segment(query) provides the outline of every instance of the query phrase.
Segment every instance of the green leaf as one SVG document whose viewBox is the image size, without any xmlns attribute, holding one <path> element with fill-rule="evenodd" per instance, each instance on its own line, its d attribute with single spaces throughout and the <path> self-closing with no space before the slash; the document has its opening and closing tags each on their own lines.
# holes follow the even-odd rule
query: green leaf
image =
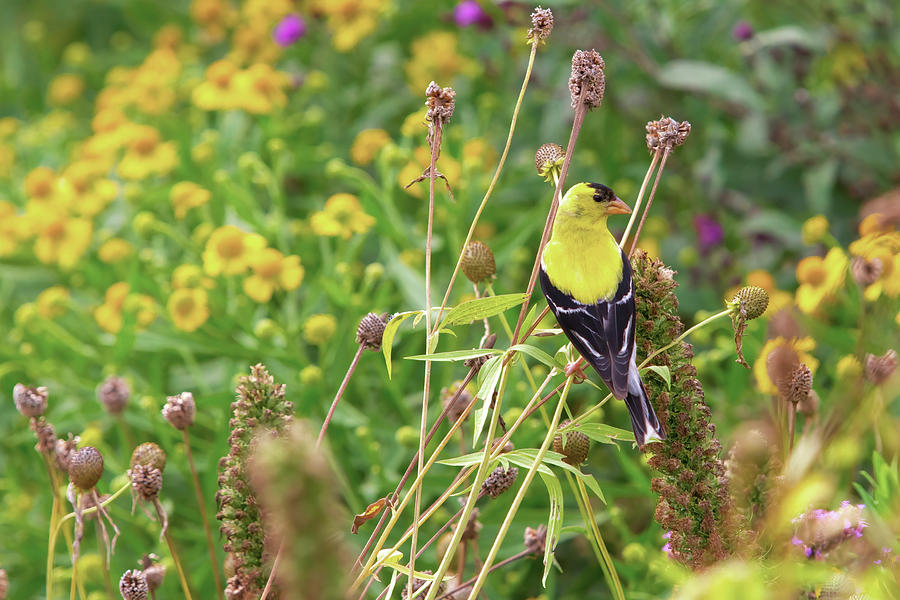
<svg viewBox="0 0 900 600">
<path fill-rule="evenodd" d="M 590 490 L 602 501 L 606 503 L 605 497 L 595 478 L 591 475 L 584 473 L 579 469 L 563 461 L 563 455 L 553 451 L 548 450 L 545 454 L 543 461 L 545 464 L 554 466 L 565 469 L 583 481 Z M 530 461 L 526 465 L 530 467 L 537 455 L 538 450 L 531 448 L 514 451 Z M 513 453 L 508 453 L 503 456 L 507 456 Z"/>
<path fill-rule="evenodd" d="M 480 387 L 476 397 L 483 400 L 482 406 L 474 412 L 474 420 L 473 445 L 477 444 L 487 416 L 493 394 L 499 382 L 502 371 L 502 356 L 494 356 L 484 363 L 479 372 Z"/>
<path fill-rule="evenodd" d="M 502 454 L 501 458 L 517 466 L 529 469 L 534 465 L 537 455 L 537 449 L 521 449 Z M 544 464 L 540 464 L 537 468 L 540 473 L 552 475 L 552 470 Z"/>
<path fill-rule="evenodd" d="M 504 295 L 493 296 L 471 300 L 458 305 L 450 310 L 447 314 L 442 325 L 446 326 L 469 323 L 496 315 L 508 309 L 523 303 L 526 298 L 525 294 L 508 294 Z"/>
<path fill-rule="evenodd" d="M 833 190 L 838 170 L 838 159 L 831 158 L 804 172 L 803 178 L 804 189 L 809 210 L 814 213 L 825 213 L 829 212 Z"/>
<path fill-rule="evenodd" d="M 664 365 L 652 365 L 644 368 L 651 371 L 660 377 L 667 385 L 667 389 L 671 389 L 671 375 L 669 367 Z"/>
<path fill-rule="evenodd" d="M 498 349 L 482 349 L 460 350 L 452 351 L 430 354 L 416 355 L 405 357 L 406 360 L 415 360 L 448 361 L 460 361 L 490 354 L 495 355 L 503 354 L 505 351 Z"/>
<path fill-rule="evenodd" d="M 580 431 L 586 435 L 591 439 L 602 443 L 611 444 L 618 440 L 635 442 L 635 438 L 633 432 L 617 428 L 601 423 L 580 423 L 570 428 L 576 431 Z"/>
<path fill-rule="evenodd" d="M 562 489 L 559 481 L 554 474 L 547 475 L 541 471 L 541 476 L 547 489 L 550 502 L 550 508 L 547 523 L 546 543 L 543 561 L 544 565 L 542 577 L 542 585 L 546 588 L 546 581 L 554 560 L 554 551 L 559 539 L 559 534 L 562 524 L 564 504 Z"/>
<path fill-rule="evenodd" d="M 382 349 L 385 359 L 388 376 L 391 378 L 392 372 L 392 364 L 391 359 L 392 347 L 392 343 L 398 329 L 402 322 L 413 315 L 422 313 L 424 311 L 407 311 L 394 314 L 391 319 L 387 324 L 383 333 L 382 344 Z"/>
<path fill-rule="evenodd" d="M 483 457 L 483 451 L 479 451 L 460 456 L 436 461 L 440 464 L 450 466 L 468 466 L 478 464 L 480 463 Z M 492 466 L 492 464 L 488 466 Z"/>
<path fill-rule="evenodd" d="M 556 369 L 562 372 L 565 370 L 565 365 L 560 363 L 544 351 L 530 344 L 518 344 L 509 348 L 509 352 L 517 351 L 528 355 L 552 369 Z"/>
<path fill-rule="evenodd" d="M 657 78 L 660 84 L 675 89 L 704 93 L 722 98 L 735 104 L 758 111 L 764 108 L 764 101 L 757 91 L 750 85 L 745 77 L 713 63 L 689 60 L 673 60 L 662 66 L 658 73 Z"/>
</svg>

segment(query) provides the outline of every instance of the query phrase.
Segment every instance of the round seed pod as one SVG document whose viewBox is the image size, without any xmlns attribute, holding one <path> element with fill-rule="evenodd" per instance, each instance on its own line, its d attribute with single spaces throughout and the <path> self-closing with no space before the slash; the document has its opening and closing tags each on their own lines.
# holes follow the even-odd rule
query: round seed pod
<svg viewBox="0 0 900 600">
<path fill-rule="evenodd" d="M 13 393 L 13 398 L 17 409 L 22 415 L 30 418 L 40 416 L 45 412 L 47 405 L 48 392 L 46 387 L 32 388 L 19 383 L 14 386 Z"/>
<path fill-rule="evenodd" d="M 157 469 L 161 472 L 163 471 L 166 463 L 166 454 L 158 445 L 152 442 L 147 442 L 141 444 L 135 448 L 132 454 L 129 467 L 133 468 L 137 465 L 148 465 Z"/>
<path fill-rule="evenodd" d="M 496 267 L 494 255 L 490 248 L 485 244 L 479 241 L 472 241 L 466 247 L 464 251 L 461 263 L 461 268 L 466 277 L 473 283 L 478 283 L 483 281 L 487 281 L 493 278 L 496 272 Z"/>
<path fill-rule="evenodd" d="M 113 376 L 109 376 L 101 385 L 97 391 L 98 399 L 109 413 L 115 415 L 121 414 L 127 405 L 130 397 L 130 387 L 127 381 L 121 377 Z"/>
<path fill-rule="evenodd" d="M 132 482 L 132 489 L 141 500 L 149 501 L 157 497 L 162 487 L 162 474 L 160 470 L 150 465 L 136 464 L 128 471 Z"/>
<path fill-rule="evenodd" d="M 733 300 L 739 305 L 743 300 L 746 311 L 746 319 L 751 320 L 757 318 L 763 314 L 768 306 L 769 302 L 769 298 L 768 294 L 763 288 L 756 286 L 747 286 L 740 289 Z"/>
<path fill-rule="evenodd" d="M 143 572 L 135 569 L 136 570 L 127 570 L 120 579 L 119 587 L 123 600 L 145 600 L 148 598 L 149 588 L 146 578 Z"/>
<path fill-rule="evenodd" d="M 553 441 L 553 450 L 558 453 L 563 455 L 563 461 L 573 466 L 578 466 L 586 460 L 590 447 L 590 440 L 584 433 L 576 431 L 568 431 L 563 434 L 556 434 Z M 571 421 L 567 420 L 560 424 L 560 428 L 568 425 Z"/>
<path fill-rule="evenodd" d="M 383 336 L 389 315 L 386 313 L 379 315 L 369 312 L 360 322 L 357 330 L 356 339 L 357 343 L 366 345 L 366 347 L 374 351 L 380 350 Z"/>
<path fill-rule="evenodd" d="M 183 430 L 192 425 L 194 421 L 196 409 L 196 405 L 192 393 L 188 392 L 182 392 L 181 394 L 167 397 L 167 402 L 161 412 L 166 421 L 179 430 Z"/>
<path fill-rule="evenodd" d="M 497 466 L 494 470 L 485 480 L 482 485 L 482 492 L 487 493 L 492 499 L 496 499 L 500 495 L 512 486 L 517 477 L 518 470 L 515 466 L 505 469 L 501 466 Z"/>
<path fill-rule="evenodd" d="M 558 144 L 552 143 L 545 143 L 539 147 L 535 154 L 535 164 L 537 172 L 540 176 L 548 177 L 552 169 L 559 169 L 565 157 L 565 149 Z"/>
<path fill-rule="evenodd" d="M 91 446 L 86 446 L 70 454 L 68 465 L 68 472 L 71 482 L 77 487 L 83 490 L 88 490 L 93 488 L 99 480 L 103 472 L 104 461 L 100 452 L 95 448 Z"/>
</svg>

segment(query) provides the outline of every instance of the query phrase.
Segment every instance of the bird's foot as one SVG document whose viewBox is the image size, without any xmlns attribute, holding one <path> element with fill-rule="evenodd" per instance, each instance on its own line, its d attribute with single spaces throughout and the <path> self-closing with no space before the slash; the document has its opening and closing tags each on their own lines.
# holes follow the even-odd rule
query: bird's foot
<svg viewBox="0 0 900 600">
<path fill-rule="evenodd" d="M 583 364 L 584 360 L 583 357 L 579 357 L 576 361 L 566 364 L 565 373 L 566 378 L 573 377 L 573 383 L 582 383 L 587 378 L 583 370 Z"/>
</svg>

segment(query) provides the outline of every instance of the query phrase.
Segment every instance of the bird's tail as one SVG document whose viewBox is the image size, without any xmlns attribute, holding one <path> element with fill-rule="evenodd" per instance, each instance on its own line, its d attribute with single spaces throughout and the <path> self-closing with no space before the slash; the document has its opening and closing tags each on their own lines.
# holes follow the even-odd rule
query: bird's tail
<svg viewBox="0 0 900 600">
<path fill-rule="evenodd" d="M 639 448 L 649 441 L 661 441 L 666 439 L 666 435 L 659 422 L 649 398 L 647 391 L 640 379 L 635 382 L 630 380 L 626 396 L 624 400 L 628 409 L 632 423 L 635 438 Z"/>
</svg>

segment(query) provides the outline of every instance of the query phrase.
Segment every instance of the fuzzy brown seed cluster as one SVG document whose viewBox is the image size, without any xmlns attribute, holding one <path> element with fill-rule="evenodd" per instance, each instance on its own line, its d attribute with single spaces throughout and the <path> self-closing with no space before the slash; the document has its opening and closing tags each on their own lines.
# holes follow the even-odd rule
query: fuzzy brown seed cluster
<svg viewBox="0 0 900 600">
<path fill-rule="evenodd" d="M 554 23 L 553 12 L 538 5 L 531 14 L 532 28 L 528 30 L 527 36 L 530 43 L 545 43 L 552 31 Z"/>
<path fill-rule="evenodd" d="M 449 87 L 443 88 L 432 81 L 426 89 L 426 105 L 428 109 L 426 115 L 426 120 L 434 124 L 438 124 L 442 125 L 448 122 L 452 116 L 455 108 L 455 91 Z"/>
<path fill-rule="evenodd" d="M 158 445 L 152 442 L 146 442 L 137 446 L 133 451 L 130 461 L 130 467 L 133 468 L 137 465 L 148 465 L 154 467 L 160 471 L 164 470 L 166 463 L 166 454 Z"/>
<path fill-rule="evenodd" d="M 868 260 L 864 257 L 854 256 L 851 261 L 851 273 L 859 286 L 866 287 L 877 281 L 881 276 L 883 272 L 883 265 L 880 257 L 873 257 Z"/>
<path fill-rule="evenodd" d="M 31 418 L 40 416 L 45 412 L 47 405 L 48 393 L 47 388 L 42 386 L 37 388 L 31 387 L 19 383 L 14 386 L 13 393 L 13 397 L 17 410 L 24 416 Z"/>
<path fill-rule="evenodd" d="M 71 482 L 78 488 L 82 490 L 90 490 L 96 485 L 103 473 L 104 463 L 101 453 L 95 448 L 91 446 L 86 446 L 70 454 L 68 465 L 68 472 Z"/>
<path fill-rule="evenodd" d="M 496 499 L 500 495 L 511 487 L 517 478 L 518 470 L 516 467 L 510 467 L 506 469 L 502 466 L 497 466 L 494 470 L 484 481 L 481 488 L 482 492 L 488 494 L 492 499 Z"/>
<path fill-rule="evenodd" d="M 496 272 L 496 265 L 494 255 L 489 246 L 479 241 L 471 241 L 464 250 L 461 262 L 461 268 L 465 276 L 473 283 L 478 283 L 491 280 L 494 276 Z"/>
<path fill-rule="evenodd" d="M 120 592 L 124 600 L 145 600 L 148 598 L 149 588 L 145 575 L 142 571 L 136 569 L 134 570 L 127 570 L 120 579 L 119 586 Z"/>
<path fill-rule="evenodd" d="M 389 320 L 390 316 L 387 312 L 380 315 L 373 313 L 369 313 L 360 321 L 356 335 L 356 342 L 360 344 L 365 344 L 368 349 L 375 351 L 380 350 L 384 332 L 387 323 Z"/>
<path fill-rule="evenodd" d="M 648 122 L 646 126 L 646 140 L 649 151 L 653 152 L 658 149 L 671 151 L 675 147 L 682 145 L 690 133 L 691 128 L 691 124 L 686 121 L 678 122 L 669 117 L 662 116 L 657 120 Z"/>
<path fill-rule="evenodd" d="M 128 383 L 125 379 L 115 376 L 108 376 L 100 386 L 97 391 L 97 395 L 98 399 L 109 414 L 117 415 L 121 414 L 126 407 L 130 398 L 131 391 Z"/>
<path fill-rule="evenodd" d="M 129 474 L 132 484 L 132 490 L 138 498 L 144 501 L 151 501 L 157 497 L 162 487 L 162 474 L 160 470 L 152 466 L 148 465 L 137 464 L 129 469 Z"/>
<path fill-rule="evenodd" d="M 193 425 L 196 411 L 196 402 L 191 392 L 182 392 L 181 394 L 173 396 L 168 396 L 166 405 L 162 409 L 162 416 L 175 428 L 179 430 L 183 430 Z"/>
<path fill-rule="evenodd" d="M 541 524 L 537 529 L 526 527 L 524 535 L 524 547 L 533 554 L 541 557 L 545 553 L 547 529 L 545 525 Z"/>
<path fill-rule="evenodd" d="M 590 447 L 590 440 L 584 433 L 572 430 L 563 434 L 557 433 L 553 440 L 553 451 L 563 455 L 563 461 L 573 466 L 577 466 L 581 464 L 586 460 Z M 560 425 L 560 429 L 570 424 L 570 420 L 565 420 Z"/>
<path fill-rule="evenodd" d="M 573 55 L 571 75 L 569 82 L 569 87 L 573 108 L 577 108 L 579 100 L 590 110 L 600 106 L 605 93 L 605 63 L 601 55 L 594 50 L 587 51 L 577 50 Z"/>
<path fill-rule="evenodd" d="M 784 387 L 783 397 L 790 402 L 797 404 L 807 398 L 812 388 L 813 377 L 810 368 L 805 364 L 801 363 L 790 375 L 787 383 Z"/>
<path fill-rule="evenodd" d="M 867 354 L 865 360 L 865 368 L 866 376 L 870 381 L 876 385 L 880 385 L 890 378 L 898 366 L 898 357 L 895 350 L 891 349 L 881 356 L 876 356 L 872 354 Z"/>
<path fill-rule="evenodd" d="M 67 439 L 57 438 L 55 442 L 54 457 L 57 468 L 64 473 L 68 473 L 69 459 L 72 453 L 76 451 L 80 438 L 69 433 Z"/>
<path fill-rule="evenodd" d="M 464 389 L 459 391 L 459 386 L 463 382 L 459 381 L 449 387 L 441 389 L 441 394 L 443 407 L 447 410 L 447 418 L 450 423 L 455 423 L 462 415 L 468 405 L 472 402 L 473 398 L 472 394 Z"/>
</svg>

